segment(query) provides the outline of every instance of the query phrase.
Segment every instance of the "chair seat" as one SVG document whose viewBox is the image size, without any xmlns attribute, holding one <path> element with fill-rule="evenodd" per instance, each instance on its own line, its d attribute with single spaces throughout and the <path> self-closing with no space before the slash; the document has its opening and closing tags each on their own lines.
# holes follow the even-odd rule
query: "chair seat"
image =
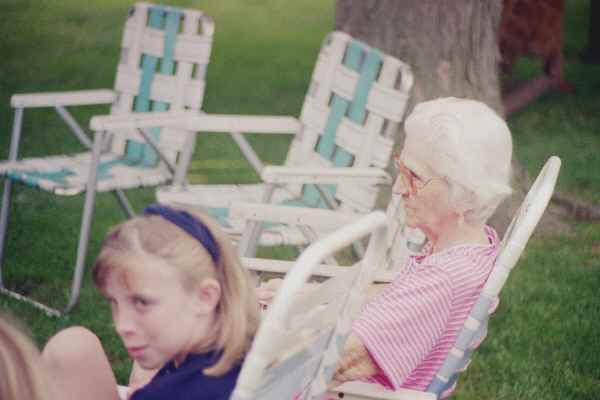
<svg viewBox="0 0 600 400">
<path fill-rule="evenodd" d="M 65 196 L 80 194 L 85 191 L 91 157 L 90 151 L 67 156 L 63 155 L 39 158 L 27 158 L 12 162 L 0 162 L 0 175 L 8 178 L 42 190 Z M 171 177 L 171 173 L 163 166 L 147 167 L 110 153 L 102 154 L 98 170 L 98 177 L 97 190 L 102 192 L 118 189 L 128 189 L 146 186 L 154 186 L 167 182 Z"/>
<path fill-rule="evenodd" d="M 240 185 L 190 185 L 186 187 L 164 186 L 157 190 L 156 197 L 159 203 L 200 209 L 218 220 L 225 231 L 233 241 L 238 241 L 243 233 L 246 224 L 245 220 L 230 217 L 229 210 L 234 202 L 260 203 L 266 188 L 266 184 L 242 184 Z M 297 245 L 305 245 L 326 233 L 320 232 L 312 228 L 303 228 L 281 224 L 263 224 L 263 228 L 260 238 L 260 246 Z M 273 204 L 303 207 L 310 206 L 284 188 L 275 188 L 272 198 Z"/>
</svg>

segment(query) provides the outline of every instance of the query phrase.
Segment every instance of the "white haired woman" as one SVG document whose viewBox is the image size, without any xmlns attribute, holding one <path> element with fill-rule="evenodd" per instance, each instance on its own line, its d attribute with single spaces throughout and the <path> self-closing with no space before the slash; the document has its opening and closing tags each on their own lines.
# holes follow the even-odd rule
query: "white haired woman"
<svg viewBox="0 0 600 400">
<path fill-rule="evenodd" d="M 406 211 L 407 226 L 420 228 L 429 240 L 421 254 L 409 258 L 408 263 L 393 281 L 366 303 L 354 324 L 337 372 L 334 378 L 336 384 L 351 380 L 368 380 L 377 382 L 392 390 L 403 388 L 425 390 L 442 364 L 481 291 L 496 258 L 499 243 L 497 234 L 486 222 L 503 198 L 512 192 L 509 185 L 512 144 L 510 132 L 505 122 L 485 104 L 473 100 L 453 98 L 442 98 L 418 104 L 405 121 L 406 138 L 402 152 L 396 159 L 398 175 L 393 188 L 394 194 L 402 196 Z M 259 290 L 259 297 L 269 297 L 268 291 Z"/>
</svg>

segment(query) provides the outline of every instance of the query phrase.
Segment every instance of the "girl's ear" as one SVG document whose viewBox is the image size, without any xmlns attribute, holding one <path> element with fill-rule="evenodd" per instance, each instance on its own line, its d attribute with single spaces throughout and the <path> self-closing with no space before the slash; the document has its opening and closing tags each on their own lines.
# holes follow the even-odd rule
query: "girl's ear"
<svg viewBox="0 0 600 400">
<path fill-rule="evenodd" d="M 197 310 L 199 314 L 207 314 L 213 312 L 219 302 L 221 295 L 221 287 L 218 281 L 212 278 L 206 278 L 199 283 L 196 288 L 196 294 L 198 302 L 197 305 Z"/>
</svg>

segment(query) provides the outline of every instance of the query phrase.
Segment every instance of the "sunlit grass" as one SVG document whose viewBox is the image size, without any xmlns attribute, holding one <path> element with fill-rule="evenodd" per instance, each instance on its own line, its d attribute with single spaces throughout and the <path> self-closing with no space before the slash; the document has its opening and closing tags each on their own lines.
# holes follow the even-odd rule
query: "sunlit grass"
<svg viewBox="0 0 600 400">
<path fill-rule="evenodd" d="M 533 239 L 504 291 L 500 307 L 491 321 L 489 337 L 475 354 L 473 364 L 460 381 L 456 399 L 594 399 L 600 392 L 600 297 L 595 293 L 600 285 L 600 228 L 593 224 L 576 224 L 573 235 Z M 216 30 L 204 104 L 206 112 L 298 115 L 320 42 L 333 25 L 333 0 L 303 0 L 295 2 L 276 0 L 214 0 L 194 1 L 171 1 L 177 5 L 198 7 L 214 18 Z M 0 34 L 5 39 L 0 42 L 0 147 L 2 159 L 7 156 L 12 117 L 8 102 L 12 93 L 112 87 L 124 17 L 131 2 L 120 0 L 81 2 L 73 0 L 5 0 L 0 3 Z M 567 59 L 566 77 L 578 88 L 575 94 L 554 93 L 544 97 L 510 119 L 517 157 L 534 176 L 550 154 L 558 154 L 564 160 L 558 190 L 600 203 L 600 67 L 580 64 L 577 57 L 586 42 L 588 2 L 568 1 L 565 52 Z M 56 199 L 32 189 L 16 188 L 6 258 L 6 280 L 9 285 L 22 285 L 39 299 L 61 306 L 65 302 L 73 265 L 82 203 L 82 196 Z M 82 324 L 94 330 L 101 338 L 121 381 L 126 379 L 129 366 L 127 356 L 112 328 L 109 311 L 87 276 L 78 307 L 65 318 L 49 318 L 29 306 L 0 296 L 0 304 L 25 320 L 39 344 L 65 325 Z M 257 183 L 258 178 L 227 135 L 200 134 L 190 173 L 191 181 L 214 183 Z M 59 117 L 52 110 L 26 110 L 21 154 L 28 156 L 79 150 L 77 140 L 65 130 Z M 111 194 L 98 195 L 88 263 L 92 260 L 108 227 L 124 218 Z M 269 135 L 267 140 L 255 135 L 250 140 L 267 163 L 282 163 L 290 137 Z M 137 209 L 154 200 L 153 189 L 129 191 Z M 85 127 L 89 116 L 107 111 L 106 107 L 86 107 L 73 112 Z M 538 62 L 523 61 L 516 69 L 517 78 L 532 76 L 539 68 Z M 290 249 L 279 249 L 278 256 L 289 257 Z"/>
</svg>

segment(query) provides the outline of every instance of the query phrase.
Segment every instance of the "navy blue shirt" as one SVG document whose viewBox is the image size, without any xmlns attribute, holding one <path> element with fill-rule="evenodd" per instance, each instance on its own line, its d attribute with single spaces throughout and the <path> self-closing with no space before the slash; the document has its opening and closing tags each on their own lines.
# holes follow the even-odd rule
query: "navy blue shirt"
<svg viewBox="0 0 600 400">
<path fill-rule="evenodd" d="M 214 365 L 220 353 L 211 352 L 202 354 L 189 354 L 181 365 L 177 368 L 172 361 L 163 366 L 148 384 L 133 393 L 132 400 L 228 400 L 234 389 L 241 368 L 238 364 L 222 376 L 206 376 L 202 371 L 206 368 Z"/>
</svg>

